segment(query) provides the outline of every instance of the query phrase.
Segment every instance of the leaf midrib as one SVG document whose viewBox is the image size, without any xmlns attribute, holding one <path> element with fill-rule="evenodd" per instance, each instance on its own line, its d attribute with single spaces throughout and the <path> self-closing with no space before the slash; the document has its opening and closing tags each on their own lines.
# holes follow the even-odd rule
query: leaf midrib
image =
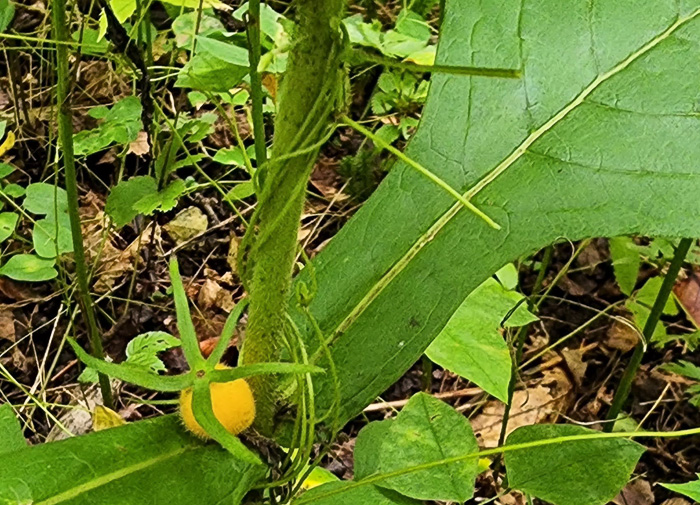
<svg viewBox="0 0 700 505">
<path fill-rule="evenodd" d="M 162 454 L 156 457 L 128 466 L 124 467 L 112 472 L 105 474 L 90 481 L 73 487 L 44 500 L 35 503 L 34 505 L 55 505 L 72 499 L 84 493 L 98 488 L 111 482 L 122 478 L 162 462 L 180 455 L 195 448 L 194 446 L 184 446 L 166 454 Z"/>
<path fill-rule="evenodd" d="M 676 31 L 682 26 L 700 15 L 700 7 L 684 17 L 679 16 L 677 20 L 662 32 L 654 37 L 608 71 L 599 75 L 571 101 L 551 118 L 532 133 L 500 163 L 477 183 L 464 193 L 463 197 L 469 200 L 475 196 L 501 175 L 527 152 L 529 147 L 560 122 L 571 112 L 584 102 L 599 86 L 625 69 L 635 61 L 650 51 Z M 421 250 L 436 237 L 439 233 L 464 206 L 457 201 L 443 215 L 438 218 L 428 230 L 421 235 L 401 258 L 369 289 L 365 295 L 339 324 L 333 332 L 328 345 L 334 343 L 337 338 L 347 332 L 349 328 L 379 295 L 404 269 Z"/>
</svg>

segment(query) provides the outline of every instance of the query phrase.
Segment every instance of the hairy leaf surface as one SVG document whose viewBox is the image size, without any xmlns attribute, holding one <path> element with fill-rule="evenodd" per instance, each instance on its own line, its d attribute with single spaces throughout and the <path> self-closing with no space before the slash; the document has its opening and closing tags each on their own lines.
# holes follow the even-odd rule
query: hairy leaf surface
<svg viewBox="0 0 700 505">
<path fill-rule="evenodd" d="M 429 99 L 418 131 L 407 154 L 451 184 L 503 227 L 495 231 L 408 166 L 398 163 L 365 206 L 317 258 L 316 273 L 319 290 L 310 308 L 329 341 L 340 381 L 340 420 L 350 419 L 400 377 L 421 355 L 469 293 L 505 263 L 557 240 L 633 234 L 668 236 L 699 236 L 700 191 L 700 128 L 698 83 L 700 74 L 700 0 L 673 0 L 528 0 L 502 3 L 483 0 L 447 0 L 437 59 L 438 64 L 522 68 L 522 79 L 498 79 L 434 73 Z M 333 402 L 332 377 L 317 380 L 318 406 L 327 409 Z M 312 351 L 319 347 L 312 330 L 306 327 L 307 345 Z"/>
<path fill-rule="evenodd" d="M 165 416 L 92 434 L 6 453 L 0 461 L 0 502 L 44 504 L 105 504 L 147 503 L 172 505 L 198 503 L 238 503 L 265 469 L 261 466 L 246 465 L 216 444 L 205 444 L 187 433 L 176 416 Z M 183 485 L 183 478 L 187 481 L 197 485 Z"/>
</svg>

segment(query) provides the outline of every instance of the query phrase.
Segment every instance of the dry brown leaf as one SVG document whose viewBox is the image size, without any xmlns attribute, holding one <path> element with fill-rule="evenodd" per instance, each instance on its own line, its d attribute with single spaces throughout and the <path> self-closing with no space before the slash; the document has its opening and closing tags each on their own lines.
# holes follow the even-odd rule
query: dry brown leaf
<svg viewBox="0 0 700 505">
<path fill-rule="evenodd" d="M 691 502 L 683 498 L 679 497 L 674 497 L 664 501 L 661 505 L 691 505 Z"/>
<path fill-rule="evenodd" d="M 524 494 L 516 490 L 514 490 L 500 497 L 498 501 L 504 505 L 525 505 L 528 503 L 526 498 Z"/>
<path fill-rule="evenodd" d="M 304 239 L 308 237 L 311 232 L 311 228 L 302 228 L 298 230 L 297 240 L 299 241 L 303 241 Z"/>
<path fill-rule="evenodd" d="M 30 287 L 3 277 L 4 278 L 0 278 L 0 293 L 4 296 L 11 300 L 18 301 L 22 301 L 35 298 L 38 298 L 38 294 L 35 292 Z"/>
<path fill-rule="evenodd" d="M 641 479 L 637 479 L 628 483 L 613 501 L 617 505 L 652 505 L 654 502 L 654 494 L 650 484 L 648 481 Z"/>
<path fill-rule="evenodd" d="M 216 296 L 215 305 L 224 311 L 228 313 L 232 311 L 236 304 L 233 298 L 233 293 L 222 287 Z"/>
<path fill-rule="evenodd" d="M 227 255 L 227 262 L 233 273 L 237 273 L 237 260 L 239 245 L 239 241 L 235 234 L 232 234 L 229 245 L 229 249 Z"/>
<path fill-rule="evenodd" d="M 4 308 L 0 308 L 0 339 L 8 340 L 11 342 L 16 342 L 15 326 L 14 324 L 15 320 L 14 315 L 12 311 Z"/>
<path fill-rule="evenodd" d="M 561 411 L 565 410 L 569 402 L 569 395 L 573 386 L 562 369 L 552 369 L 547 375 L 537 386 L 514 392 L 506 433 L 509 434 L 518 427 L 555 421 Z M 481 413 L 473 418 L 472 425 L 475 434 L 484 448 L 492 448 L 497 446 L 505 409 L 505 405 L 498 400 L 488 401 Z"/>
<path fill-rule="evenodd" d="M 197 298 L 197 303 L 200 309 L 204 310 L 215 306 L 218 294 L 223 288 L 216 282 L 210 279 L 207 279 L 200 289 Z"/>
<path fill-rule="evenodd" d="M 613 323 L 609 328 L 607 334 L 607 339 L 606 343 L 608 347 L 619 350 L 623 352 L 629 352 L 636 346 L 639 340 L 639 334 L 632 323 L 627 320 L 623 321 L 619 319 L 615 319 Z"/>
<path fill-rule="evenodd" d="M 583 360 L 584 351 L 580 349 L 568 350 L 570 349 L 563 349 L 561 353 L 564 360 L 575 381 L 577 387 L 580 387 L 588 366 Z"/>
<path fill-rule="evenodd" d="M 12 366 L 26 375 L 27 374 L 34 370 L 34 358 L 30 356 L 26 356 L 19 348 L 17 345 L 12 348 L 11 362 Z"/>
<path fill-rule="evenodd" d="M 148 134 L 143 130 L 138 132 L 137 138 L 129 144 L 128 154 L 134 154 L 138 156 L 142 156 L 148 154 L 150 151 L 150 147 L 148 139 Z"/>
<path fill-rule="evenodd" d="M 694 272 L 691 276 L 684 280 L 677 282 L 673 290 L 678 300 L 696 327 L 700 327 L 700 276 Z"/>
<path fill-rule="evenodd" d="M 213 338 L 208 338 L 199 342 L 200 351 L 205 358 L 208 358 L 214 350 L 218 343 L 221 337 L 211 337 Z"/>
<path fill-rule="evenodd" d="M 163 226 L 166 231 L 178 245 L 186 242 L 201 233 L 207 230 L 208 224 L 208 217 L 197 207 L 193 206 L 185 209 L 178 213 L 170 222 Z"/>
<path fill-rule="evenodd" d="M 273 73 L 264 73 L 262 77 L 262 84 L 268 92 L 272 98 L 273 102 L 276 102 L 277 93 L 278 87 L 277 76 Z"/>
<path fill-rule="evenodd" d="M 72 435 L 77 436 L 90 432 L 93 426 L 93 418 L 92 413 L 98 405 L 101 405 L 101 394 L 98 386 L 94 385 L 84 391 L 81 386 L 66 388 L 62 392 L 69 394 L 71 398 L 68 404 L 75 408 L 66 409 L 58 417 L 61 423 Z M 55 424 L 54 424 L 47 437 L 47 442 L 56 441 L 66 439 L 72 437 Z M 119 380 L 111 379 L 112 390 L 116 390 L 120 384 Z"/>
</svg>

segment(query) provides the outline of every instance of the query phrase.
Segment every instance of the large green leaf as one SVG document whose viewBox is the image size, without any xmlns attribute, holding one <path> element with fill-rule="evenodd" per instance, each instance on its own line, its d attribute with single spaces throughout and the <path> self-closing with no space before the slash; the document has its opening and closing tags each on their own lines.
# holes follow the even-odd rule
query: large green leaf
<svg viewBox="0 0 700 505">
<path fill-rule="evenodd" d="M 379 447 L 375 447 L 375 451 L 379 451 L 379 473 L 387 474 L 465 454 L 478 452 L 478 445 L 468 420 L 461 414 L 445 403 L 425 393 L 418 393 L 412 397 L 389 427 Z M 472 497 L 476 477 L 478 473 L 478 463 L 476 458 L 425 469 L 418 472 L 387 478 L 377 484 L 382 487 L 388 488 L 415 499 L 463 502 Z"/>
<path fill-rule="evenodd" d="M 6 403 L 0 406 L 0 454 L 13 451 L 24 448 L 27 446 L 21 427 L 10 404 Z"/>
<path fill-rule="evenodd" d="M 421 124 L 407 154 L 462 192 L 503 227 L 497 232 L 405 164 L 399 162 L 361 210 L 317 258 L 314 266 L 319 289 L 310 309 L 329 340 L 340 381 L 340 420 L 349 419 L 399 378 L 419 357 L 471 291 L 505 263 L 559 239 L 640 234 L 667 236 L 700 236 L 700 200 L 695 195 L 700 189 L 700 125 L 697 84 L 700 78 L 700 0 L 598 0 L 592 3 L 573 0 L 528 0 L 504 3 L 481 0 L 447 0 L 437 60 L 440 64 L 522 68 L 522 79 L 498 79 L 435 73 Z M 328 376 L 315 382 L 320 412 L 333 403 L 333 380 Z M 322 360 L 314 334 L 301 313 L 296 320 L 305 329 L 307 347 Z M 309 283 L 308 272 L 300 278 Z"/>
<path fill-rule="evenodd" d="M 584 440 L 535 447 L 505 453 L 505 460 L 509 485 L 555 505 L 603 505 L 613 499 L 627 483 L 638 460 L 644 451 L 644 447 L 630 440 L 617 438 Z M 566 425 L 534 425 L 518 428 L 507 439 L 507 445 L 524 444 L 546 439 L 571 436 L 596 435 L 594 431 L 583 427 Z"/>
<path fill-rule="evenodd" d="M 238 504 L 249 489 L 265 472 L 264 467 L 246 465 L 216 444 L 205 444 L 187 433 L 176 416 L 165 416 L 58 442 L 18 450 L 0 457 L 0 503 L 26 503 L 127 505 L 144 503 L 161 504 L 221 503 Z"/>
</svg>

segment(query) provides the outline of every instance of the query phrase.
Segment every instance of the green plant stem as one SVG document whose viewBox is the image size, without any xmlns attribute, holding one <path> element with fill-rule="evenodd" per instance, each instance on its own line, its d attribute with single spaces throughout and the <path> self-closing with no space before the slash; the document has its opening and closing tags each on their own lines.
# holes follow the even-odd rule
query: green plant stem
<svg viewBox="0 0 700 505">
<path fill-rule="evenodd" d="M 366 62 L 375 63 L 386 67 L 422 73 L 443 73 L 457 75 L 465 75 L 516 79 L 521 77 L 521 71 L 517 69 L 482 67 L 461 66 L 445 65 L 424 65 L 406 61 L 401 61 L 374 54 L 362 49 L 356 49 L 353 53 L 356 59 Z"/>
<path fill-rule="evenodd" d="M 67 45 L 60 44 L 56 46 L 57 94 L 58 110 L 57 114 L 59 139 L 63 156 L 70 223 L 81 312 L 87 323 L 87 328 L 93 356 L 99 359 L 104 359 L 104 352 L 100 333 L 98 329 L 92 300 L 89 289 L 88 275 L 79 212 L 79 201 L 73 143 L 72 116 L 69 97 L 69 84 L 71 80 L 69 70 Z M 66 9 L 65 0 L 54 0 L 52 6 L 54 38 L 59 41 L 69 41 L 66 19 Z M 104 405 L 111 408 L 113 403 L 109 378 L 101 372 L 98 376 Z"/>
<path fill-rule="evenodd" d="M 615 421 L 619 415 L 629 395 L 633 381 L 641 364 L 647 344 L 651 339 L 673 287 L 683 262 L 692 244 L 694 239 L 685 238 L 680 241 L 652 308 L 642 332 L 643 337 L 638 343 L 620 381 L 611 406 L 606 418 L 609 422 L 604 426 L 604 431 L 609 432 L 613 429 Z"/>
<path fill-rule="evenodd" d="M 340 23 L 344 0 L 301 0 L 296 3 L 298 21 L 285 75 L 278 96 L 278 109 L 271 160 L 258 170 L 260 187 L 258 206 L 242 243 L 239 260 L 242 274 L 250 294 L 249 322 L 240 357 L 241 364 L 278 361 L 284 344 L 284 335 L 294 259 L 297 251 L 297 235 L 305 198 L 305 189 L 318 149 L 299 154 L 298 147 L 313 144 L 321 138 L 324 127 L 329 124 L 335 93 L 341 82 L 339 59 L 341 40 Z M 256 400 L 256 429 L 264 435 L 271 434 L 276 410 L 277 382 L 271 377 L 255 377 L 250 380 Z M 276 158 L 291 155 L 282 163 L 276 163 Z"/>
<path fill-rule="evenodd" d="M 527 324 L 521 327 L 517 335 L 516 344 L 512 367 L 511 376 L 508 388 L 508 401 L 506 403 L 500 432 L 498 445 L 503 445 L 506 435 L 512 401 L 518 376 L 519 364 L 522 358 L 524 345 L 531 325 Z M 540 292 L 550 263 L 553 256 L 554 247 L 551 245 L 545 249 L 538 274 L 531 295 L 528 300 L 528 310 L 536 312 L 539 305 L 534 303 L 534 297 Z M 498 470 L 498 464 L 495 469 Z"/>
<path fill-rule="evenodd" d="M 247 29 L 247 34 L 249 46 L 250 78 L 253 132 L 257 168 L 261 167 L 265 164 L 267 156 L 263 111 L 263 93 L 261 76 L 259 72 L 259 64 L 261 56 L 261 51 L 260 4 L 260 0 L 250 0 L 248 8 Z"/>
<path fill-rule="evenodd" d="M 494 221 L 487 215 L 473 204 L 469 200 L 432 172 L 391 145 L 380 137 L 376 135 L 368 129 L 346 116 L 344 116 L 340 119 L 346 124 L 365 136 L 369 138 L 377 145 L 383 149 L 385 149 L 434 183 L 458 201 L 465 207 L 483 220 L 491 227 L 497 230 L 501 230 L 501 226 Z"/>
</svg>

